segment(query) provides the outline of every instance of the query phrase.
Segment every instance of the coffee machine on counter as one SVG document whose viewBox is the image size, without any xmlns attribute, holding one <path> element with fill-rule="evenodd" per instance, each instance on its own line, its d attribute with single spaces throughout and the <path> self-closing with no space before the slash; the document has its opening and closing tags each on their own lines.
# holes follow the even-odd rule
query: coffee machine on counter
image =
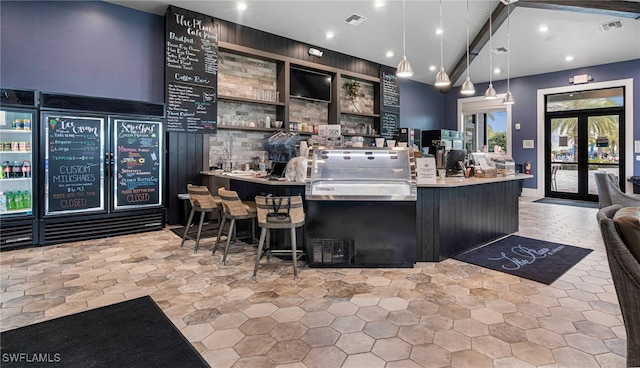
<svg viewBox="0 0 640 368">
<path fill-rule="evenodd" d="M 447 156 L 448 152 L 453 149 L 463 149 L 463 132 L 444 129 L 438 130 L 423 130 L 421 133 L 421 140 L 423 153 L 435 156 L 436 160 L 436 165 L 438 169 L 444 169 L 446 164 Z"/>
</svg>

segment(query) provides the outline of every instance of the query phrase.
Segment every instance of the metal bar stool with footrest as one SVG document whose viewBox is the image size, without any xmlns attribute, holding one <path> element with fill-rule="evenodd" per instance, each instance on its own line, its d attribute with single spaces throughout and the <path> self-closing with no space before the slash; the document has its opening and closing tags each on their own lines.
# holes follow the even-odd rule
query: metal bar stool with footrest
<svg viewBox="0 0 640 368">
<path fill-rule="evenodd" d="M 292 258 L 294 271 L 294 279 L 298 280 L 297 271 L 297 261 L 299 257 L 297 253 L 296 229 L 305 224 L 305 215 L 301 196 L 285 196 L 281 197 L 263 196 L 256 196 L 255 200 L 256 202 L 258 217 L 258 224 L 262 228 L 258 247 L 258 251 L 253 276 L 255 281 L 259 262 L 266 253 L 268 262 L 271 254 L 270 243 L 270 229 L 290 229 Z"/>
<path fill-rule="evenodd" d="M 219 188 L 218 193 L 222 202 L 222 222 L 219 229 L 218 234 L 212 253 L 215 254 L 223 231 L 226 220 L 230 220 L 229 229 L 227 235 L 227 242 L 224 251 L 222 263 L 224 265 L 225 264 L 232 236 L 235 237 L 236 227 L 236 221 L 250 219 L 252 230 L 251 240 L 255 240 L 255 223 L 254 219 L 257 217 L 256 206 L 255 202 L 251 201 L 241 201 L 237 193 L 238 192 L 227 190 L 224 188 Z"/>
<path fill-rule="evenodd" d="M 216 200 L 216 198 L 212 196 L 206 186 L 197 186 L 190 184 L 187 186 L 189 198 L 192 208 L 189 215 L 180 247 L 183 247 L 185 240 L 189 238 L 193 240 L 188 234 L 189 230 L 192 225 L 193 217 L 196 212 L 200 213 L 200 217 L 197 234 L 195 241 L 194 253 L 197 253 L 204 220 L 206 213 L 212 213 L 218 210 L 220 199 Z"/>
</svg>

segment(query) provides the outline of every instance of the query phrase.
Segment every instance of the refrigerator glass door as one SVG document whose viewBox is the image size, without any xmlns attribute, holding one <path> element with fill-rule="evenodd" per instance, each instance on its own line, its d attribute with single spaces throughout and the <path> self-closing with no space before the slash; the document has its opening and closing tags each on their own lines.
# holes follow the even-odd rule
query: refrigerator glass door
<svg viewBox="0 0 640 368">
<path fill-rule="evenodd" d="M 113 192 L 114 210 L 155 206 L 162 206 L 162 201 L 164 169 L 163 156 L 164 149 L 163 144 L 163 129 L 161 121 L 129 119 L 123 118 L 113 118 L 112 123 L 114 134 L 114 157 Z"/>
<path fill-rule="evenodd" d="M 104 118 L 84 115 L 68 115 L 61 113 L 44 113 L 41 120 L 45 130 L 44 134 L 45 156 L 45 215 L 53 215 L 75 213 L 105 211 L 104 171 L 105 141 Z"/>
<path fill-rule="evenodd" d="M 33 127 L 35 115 L 33 111 L 4 109 L 0 113 L 0 217 L 5 218 L 29 215 L 33 215 L 33 195 L 34 191 L 32 174 L 34 161 L 33 148 Z"/>
</svg>

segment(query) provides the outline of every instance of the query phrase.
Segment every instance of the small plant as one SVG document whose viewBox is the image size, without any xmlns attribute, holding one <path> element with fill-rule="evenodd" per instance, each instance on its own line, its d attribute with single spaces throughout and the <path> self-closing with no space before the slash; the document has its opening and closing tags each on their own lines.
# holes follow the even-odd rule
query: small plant
<svg viewBox="0 0 640 368">
<path fill-rule="evenodd" d="M 356 103 L 355 104 L 355 99 L 360 96 L 360 83 L 355 80 L 351 80 L 353 81 L 346 82 L 344 83 L 344 87 L 346 90 L 346 94 L 347 98 L 351 101 L 356 111 L 359 112 L 359 109 Z"/>
</svg>

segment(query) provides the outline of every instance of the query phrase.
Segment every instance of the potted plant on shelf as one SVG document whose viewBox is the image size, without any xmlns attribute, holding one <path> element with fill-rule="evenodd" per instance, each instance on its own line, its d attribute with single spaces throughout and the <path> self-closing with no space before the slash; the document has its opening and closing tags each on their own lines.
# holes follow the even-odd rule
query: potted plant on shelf
<svg viewBox="0 0 640 368">
<path fill-rule="evenodd" d="M 359 113 L 360 111 L 358 105 L 355 100 L 356 100 L 356 98 L 360 96 L 360 84 L 359 82 L 355 80 L 351 80 L 344 83 L 344 87 L 346 90 L 346 96 L 351 102 L 355 110 Z"/>
</svg>

